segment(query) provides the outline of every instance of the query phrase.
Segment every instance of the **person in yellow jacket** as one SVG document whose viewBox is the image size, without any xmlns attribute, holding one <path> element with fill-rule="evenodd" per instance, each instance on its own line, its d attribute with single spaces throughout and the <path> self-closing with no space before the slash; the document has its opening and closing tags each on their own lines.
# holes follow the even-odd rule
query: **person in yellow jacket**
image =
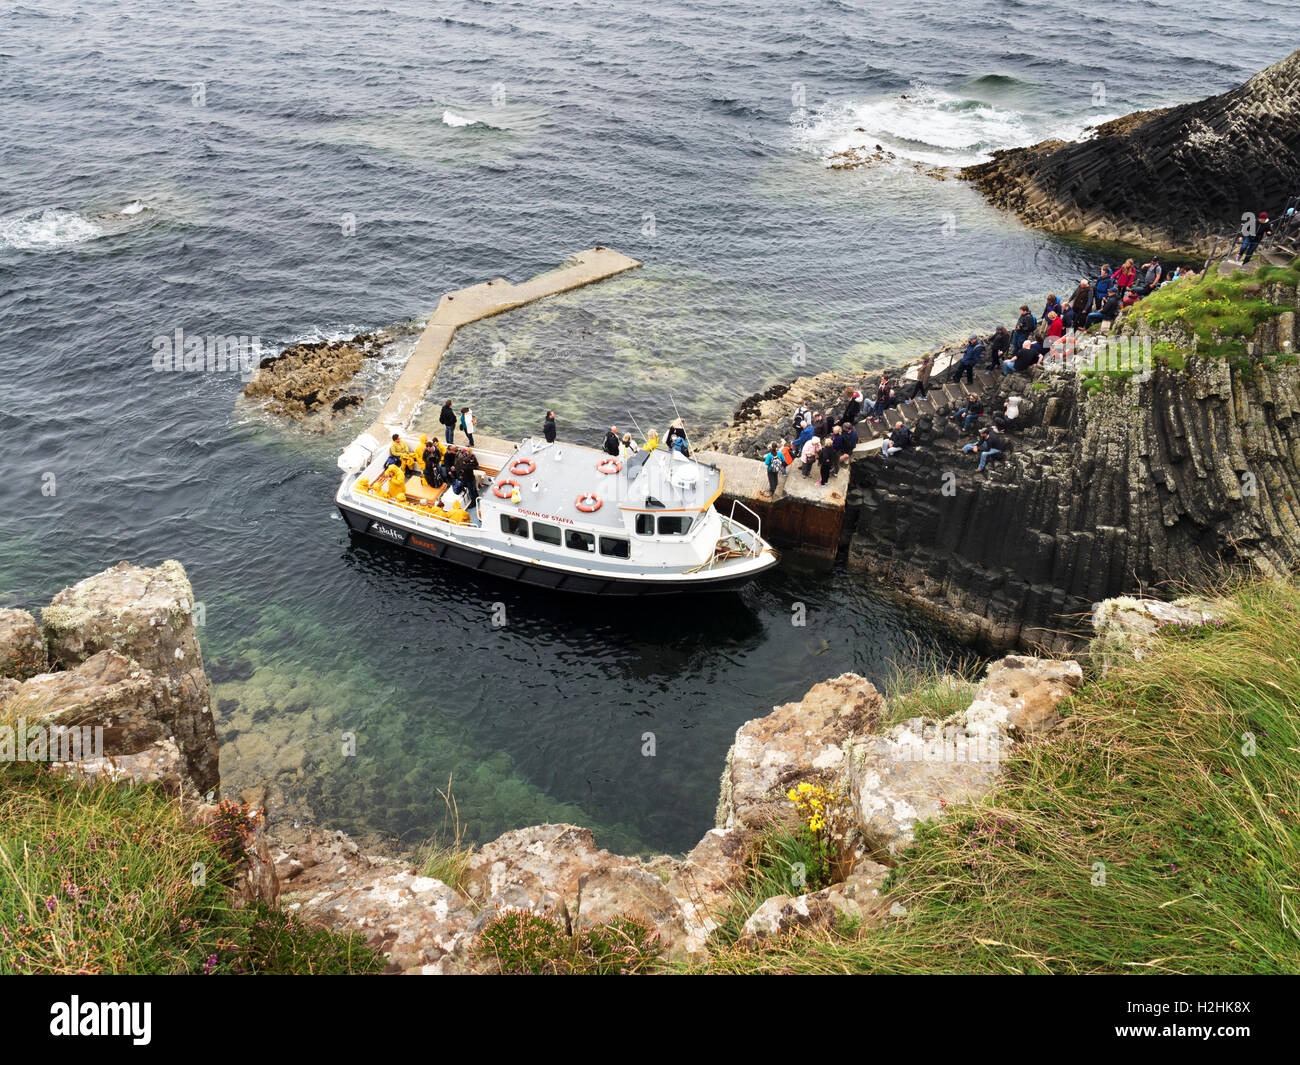
<svg viewBox="0 0 1300 1065">
<path fill-rule="evenodd" d="M 390 466 L 402 466 L 407 464 L 412 454 L 412 450 L 401 438 L 399 433 L 393 433 L 388 455 L 384 465 L 385 470 Z"/>
<path fill-rule="evenodd" d="M 399 502 L 405 502 L 407 498 L 405 485 L 406 479 L 402 466 L 398 463 L 389 474 L 385 489 L 386 493 L 390 499 Z"/>
</svg>

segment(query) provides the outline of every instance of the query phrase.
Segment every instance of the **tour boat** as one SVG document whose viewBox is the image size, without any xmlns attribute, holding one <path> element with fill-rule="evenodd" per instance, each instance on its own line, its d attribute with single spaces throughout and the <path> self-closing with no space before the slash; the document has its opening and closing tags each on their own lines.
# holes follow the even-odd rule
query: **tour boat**
<svg viewBox="0 0 1300 1065">
<path fill-rule="evenodd" d="M 416 470 L 405 477 L 404 490 L 394 490 L 388 449 L 368 433 L 357 438 L 337 461 L 344 474 L 335 503 L 352 531 L 472 569 L 544 588 L 582 593 L 639 596 L 735 588 L 778 563 L 779 555 L 762 537 L 759 518 L 737 500 L 726 515 L 713 508 L 722 491 L 723 471 L 658 444 L 620 460 L 595 449 L 528 438 L 507 455 L 471 448 L 479 463 L 477 503 L 446 509 L 446 485 L 430 489 Z M 749 512 L 756 528 L 750 528 L 734 516 L 737 506 Z"/>
</svg>

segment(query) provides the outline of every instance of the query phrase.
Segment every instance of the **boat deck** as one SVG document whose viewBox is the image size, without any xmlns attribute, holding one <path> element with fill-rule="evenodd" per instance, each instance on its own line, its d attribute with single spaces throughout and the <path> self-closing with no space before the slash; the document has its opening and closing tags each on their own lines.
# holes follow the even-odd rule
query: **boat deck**
<svg viewBox="0 0 1300 1065">
<path fill-rule="evenodd" d="M 626 528 L 626 512 L 652 509 L 656 513 L 697 512 L 707 506 L 720 490 L 721 474 L 716 470 L 676 458 L 661 448 L 647 455 L 644 451 L 628 460 L 614 460 L 602 450 L 564 443 L 549 444 L 536 438 L 525 440 L 512 454 L 493 484 L 518 485 L 519 503 L 497 496 L 490 488 L 483 499 L 504 510 L 518 508 L 531 516 L 549 517 L 562 523 L 620 530 Z M 592 492 L 601 502 L 595 510 L 580 510 L 579 501 L 589 503 Z M 529 462 L 535 467 L 528 473 L 512 473 L 515 468 L 526 469 Z M 677 482 L 695 481 L 687 488 Z"/>
</svg>

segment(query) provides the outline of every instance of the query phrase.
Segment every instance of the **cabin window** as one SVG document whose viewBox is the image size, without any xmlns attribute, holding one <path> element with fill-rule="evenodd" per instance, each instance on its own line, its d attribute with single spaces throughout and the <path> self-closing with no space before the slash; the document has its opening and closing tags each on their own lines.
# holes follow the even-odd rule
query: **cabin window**
<svg viewBox="0 0 1300 1065">
<path fill-rule="evenodd" d="M 565 544 L 568 549 L 579 551 L 594 552 L 596 547 L 594 534 L 573 530 L 565 530 Z"/>
<path fill-rule="evenodd" d="M 658 516 L 658 532 L 660 536 L 673 535 L 685 535 L 689 530 L 694 519 L 689 516 Z"/>
<path fill-rule="evenodd" d="M 625 559 L 630 557 L 630 544 L 628 540 L 601 536 L 599 542 L 601 555 Z"/>
<path fill-rule="evenodd" d="M 501 517 L 501 527 L 503 532 L 509 535 L 528 538 L 528 520 L 504 513 Z"/>
<path fill-rule="evenodd" d="M 562 543 L 561 532 L 558 526 L 534 522 L 532 528 L 532 534 L 534 540 L 548 544 L 558 546 Z"/>
<path fill-rule="evenodd" d="M 636 515 L 635 530 L 638 535 L 654 535 L 654 514 L 639 513 Z"/>
</svg>

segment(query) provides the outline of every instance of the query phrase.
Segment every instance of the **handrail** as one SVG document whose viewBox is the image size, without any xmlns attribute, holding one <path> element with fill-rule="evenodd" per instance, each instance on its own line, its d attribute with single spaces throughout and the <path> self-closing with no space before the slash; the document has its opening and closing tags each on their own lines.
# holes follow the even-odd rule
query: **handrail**
<svg viewBox="0 0 1300 1065">
<path fill-rule="evenodd" d="M 755 519 L 757 526 L 754 531 L 761 539 L 761 517 L 752 509 L 745 504 L 738 498 L 733 498 L 732 507 L 729 516 L 732 520 L 736 520 L 734 514 L 736 506 L 740 506 L 746 511 Z"/>
</svg>

